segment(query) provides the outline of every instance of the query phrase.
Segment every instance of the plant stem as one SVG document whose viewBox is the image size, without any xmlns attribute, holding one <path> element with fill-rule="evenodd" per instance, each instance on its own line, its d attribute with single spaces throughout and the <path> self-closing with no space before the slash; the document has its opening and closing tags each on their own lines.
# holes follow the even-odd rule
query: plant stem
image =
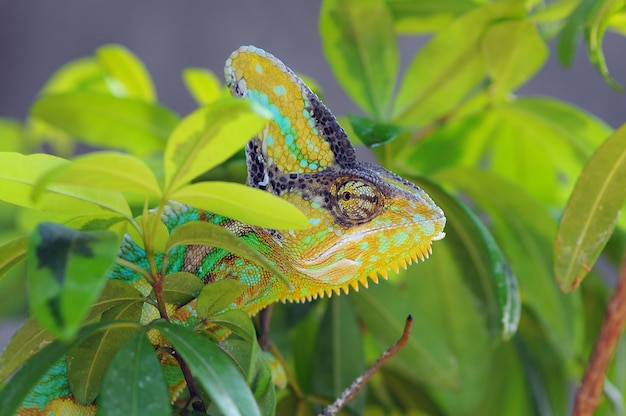
<svg viewBox="0 0 626 416">
<path fill-rule="evenodd" d="M 626 261 L 623 262 L 620 272 L 620 276 L 615 291 L 608 304 L 606 314 L 603 322 L 581 385 L 577 392 L 574 405 L 573 416 L 584 416 L 591 415 L 601 400 L 604 381 L 607 368 L 613 356 L 615 348 L 621 334 L 626 318 Z"/>
</svg>

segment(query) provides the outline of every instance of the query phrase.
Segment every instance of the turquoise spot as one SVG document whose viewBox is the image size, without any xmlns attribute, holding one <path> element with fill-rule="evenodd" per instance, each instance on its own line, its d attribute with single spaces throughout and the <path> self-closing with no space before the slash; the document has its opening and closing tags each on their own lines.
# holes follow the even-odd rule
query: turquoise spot
<svg viewBox="0 0 626 416">
<path fill-rule="evenodd" d="M 368 250 L 369 248 L 369 243 L 366 241 L 364 241 L 360 243 L 359 248 L 363 250 Z"/>
<path fill-rule="evenodd" d="M 310 218 L 309 221 L 311 225 L 316 226 L 320 223 L 321 219 L 319 218 Z"/>
<path fill-rule="evenodd" d="M 393 237 L 394 243 L 396 246 L 400 246 L 405 243 L 408 239 L 408 234 L 404 232 L 397 232 Z"/>
<path fill-rule="evenodd" d="M 316 170 L 317 168 L 317 164 L 313 163 L 311 163 L 310 165 L 309 163 L 309 168 L 313 170 Z"/>
<path fill-rule="evenodd" d="M 308 164 L 309 163 L 305 160 L 301 160 L 300 162 L 300 166 L 302 167 L 306 167 Z"/>
<path fill-rule="evenodd" d="M 434 234 L 434 223 L 430 221 L 423 222 L 420 226 L 421 231 L 426 235 L 430 235 Z"/>
<path fill-rule="evenodd" d="M 257 73 L 262 73 L 263 71 L 263 70 L 260 64 L 257 63 L 255 66 L 255 69 Z"/>
<path fill-rule="evenodd" d="M 293 142 L 293 136 L 289 134 L 285 136 L 285 142 L 287 145 L 291 145 Z"/>
<path fill-rule="evenodd" d="M 413 221 L 416 222 L 420 222 L 425 220 L 425 217 L 422 215 L 417 213 L 413 215 Z"/>
<path fill-rule="evenodd" d="M 273 136 L 269 135 L 265 138 L 267 146 L 272 146 L 274 142 L 274 140 Z"/>
<path fill-rule="evenodd" d="M 280 85 L 274 87 L 274 91 L 278 96 L 286 94 L 286 90 L 285 90 L 284 86 Z"/>
</svg>

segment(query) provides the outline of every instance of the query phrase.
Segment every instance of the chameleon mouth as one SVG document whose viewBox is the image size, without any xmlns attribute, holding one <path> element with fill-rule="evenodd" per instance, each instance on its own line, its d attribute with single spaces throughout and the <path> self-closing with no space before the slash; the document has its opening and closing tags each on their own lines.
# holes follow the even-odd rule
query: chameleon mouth
<svg viewBox="0 0 626 416">
<path fill-rule="evenodd" d="M 351 280 L 342 285 L 332 288 L 325 288 L 313 293 L 296 298 L 290 298 L 282 299 L 283 303 L 287 301 L 291 303 L 302 303 L 334 295 L 340 295 L 342 291 L 346 294 L 350 292 L 350 287 L 357 293 L 362 285 L 367 290 L 370 279 L 373 283 L 378 284 L 380 276 L 387 281 L 390 271 L 400 272 L 400 268 L 407 269 L 413 262 L 417 263 L 419 260 L 424 261 L 432 254 L 432 242 L 444 238 L 445 233 L 441 230 L 438 234 L 431 238 L 427 244 L 420 245 L 413 251 L 406 255 L 388 263 L 385 267 Z"/>
</svg>

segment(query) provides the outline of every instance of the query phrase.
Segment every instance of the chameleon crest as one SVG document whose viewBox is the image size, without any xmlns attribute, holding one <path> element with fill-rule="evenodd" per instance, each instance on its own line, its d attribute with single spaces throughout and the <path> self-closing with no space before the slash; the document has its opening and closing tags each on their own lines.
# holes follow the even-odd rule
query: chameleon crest
<svg viewBox="0 0 626 416">
<path fill-rule="evenodd" d="M 247 146 L 248 185 L 269 191 L 295 204 L 309 217 L 311 227 L 306 230 L 284 232 L 268 231 L 270 238 L 290 260 L 287 275 L 292 276 L 296 291 L 279 293 L 280 300 L 305 300 L 343 290 L 347 293 L 349 285 L 358 290 L 359 282 L 366 286 L 368 276 L 376 282 L 379 274 L 386 277 L 388 270 L 429 255 L 431 242 L 442 238 L 446 217 L 423 190 L 379 166 L 358 161 L 354 149 L 345 132 L 332 114 L 312 91 L 288 68 L 272 55 L 252 46 L 236 50 L 226 62 L 225 73 L 227 83 L 233 95 L 256 101 L 272 112 L 273 118 L 259 136 L 252 139 Z"/>
</svg>

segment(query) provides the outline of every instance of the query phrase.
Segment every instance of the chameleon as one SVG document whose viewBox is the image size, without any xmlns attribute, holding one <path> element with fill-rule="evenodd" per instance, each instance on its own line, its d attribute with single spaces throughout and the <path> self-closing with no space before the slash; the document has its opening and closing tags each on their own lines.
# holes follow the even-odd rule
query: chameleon
<svg viewBox="0 0 626 416">
<path fill-rule="evenodd" d="M 377 283 L 379 276 L 387 278 L 389 270 L 397 270 L 430 255 L 432 242 L 443 238 L 446 219 L 443 212 L 421 188 L 376 164 L 360 161 L 346 133 L 329 110 L 296 74 L 271 54 L 253 46 L 244 46 L 233 52 L 225 63 L 225 81 L 233 96 L 254 101 L 266 108 L 273 115 L 263 130 L 246 144 L 247 185 L 269 192 L 292 203 L 307 216 L 310 226 L 302 230 L 273 230 L 250 225 L 226 217 L 173 202 L 164 209 L 162 220 L 170 231 L 189 221 L 206 221 L 221 226 L 262 253 L 289 279 L 292 289 L 271 272 L 245 259 L 219 248 L 196 245 L 181 246 L 169 255 L 166 272 L 184 271 L 192 273 L 205 283 L 228 279 L 236 279 L 246 284 L 246 290 L 232 305 L 252 315 L 275 302 L 302 302 L 367 286 L 370 280 Z M 67 383 L 67 367 L 63 360 L 52 368 L 26 399 L 19 411 L 19 415 L 94 415 L 97 405 L 82 406 L 73 399 Z M 141 267 L 148 268 L 145 252 L 126 235 L 119 253 L 120 257 Z M 138 273 L 117 264 L 108 277 L 130 282 L 147 296 L 151 288 Z M 172 319 L 184 322 L 185 314 L 193 314 L 194 302 L 172 314 Z"/>
</svg>

